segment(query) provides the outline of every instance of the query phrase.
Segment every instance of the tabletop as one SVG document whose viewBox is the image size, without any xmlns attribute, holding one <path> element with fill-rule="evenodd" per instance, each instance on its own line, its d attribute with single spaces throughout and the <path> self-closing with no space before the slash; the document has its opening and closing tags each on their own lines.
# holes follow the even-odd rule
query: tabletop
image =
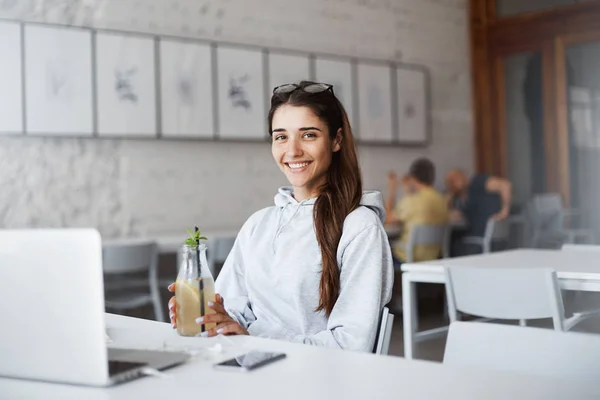
<svg viewBox="0 0 600 400">
<path fill-rule="evenodd" d="M 417 263 L 411 263 L 403 264 L 401 268 L 403 272 L 437 273 L 442 274 L 445 267 L 456 266 L 507 268 L 519 268 L 542 267 L 554 269 L 557 273 L 558 278 L 565 279 L 577 279 L 600 280 L 600 253 L 590 251 L 572 251 L 525 249 L 514 250 L 469 256 L 435 260 Z"/>
<path fill-rule="evenodd" d="M 147 349 L 187 350 L 196 354 L 189 363 L 166 371 L 165 377 L 146 377 L 105 389 L 0 378 L 0 399 L 30 398 L 95 399 L 180 398 L 232 399 L 236 398 L 264 400 L 275 399 L 392 399 L 406 398 L 433 399 L 505 399 L 509 398 L 538 399 L 562 399 L 566 398 L 589 399 L 600 397 L 600 384 L 586 383 L 521 375 L 451 367 L 424 361 L 409 361 L 402 358 L 323 348 L 246 336 L 205 338 L 181 338 L 166 324 L 106 314 L 107 331 L 112 339 L 111 346 Z M 214 370 L 213 364 L 252 349 L 286 352 L 287 358 L 249 373 Z"/>
</svg>

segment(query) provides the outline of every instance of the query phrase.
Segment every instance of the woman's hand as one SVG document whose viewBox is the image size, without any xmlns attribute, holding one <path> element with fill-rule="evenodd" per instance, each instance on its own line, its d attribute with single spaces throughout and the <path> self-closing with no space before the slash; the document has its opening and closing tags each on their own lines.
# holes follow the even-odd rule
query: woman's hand
<svg viewBox="0 0 600 400">
<path fill-rule="evenodd" d="M 243 328 L 240 324 L 229 315 L 225 309 L 224 304 L 224 299 L 218 294 L 216 294 L 216 302 L 208 302 L 208 306 L 215 311 L 215 314 L 206 315 L 197 319 L 196 322 L 200 324 L 217 323 L 216 327 L 207 331 L 202 333 L 201 336 L 208 337 L 216 336 L 220 334 L 225 335 L 248 335 L 247 330 Z"/>
<path fill-rule="evenodd" d="M 176 327 L 176 308 L 177 310 L 176 297 L 174 296 L 169 299 L 168 306 L 170 321 L 173 329 L 177 328 Z M 173 293 L 175 293 L 175 283 L 171 283 L 168 287 L 168 290 Z"/>
<path fill-rule="evenodd" d="M 496 221 L 500 221 L 503 220 L 509 216 L 510 212 L 509 208 L 507 207 L 503 207 L 498 213 L 493 215 L 494 216 L 490 217 Z"/>
</svg>

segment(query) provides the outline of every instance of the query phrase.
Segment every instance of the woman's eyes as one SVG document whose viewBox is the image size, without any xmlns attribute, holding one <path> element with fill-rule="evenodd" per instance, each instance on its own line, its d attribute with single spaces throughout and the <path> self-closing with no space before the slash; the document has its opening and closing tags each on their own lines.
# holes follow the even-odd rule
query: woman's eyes
<svg viewBox="0 0 600 400">
<path fill-rule="evenodd" d="M 302 134 L 302 136 L 303 138 L 312 139 L 317 137 L 318 136 L 314 133 L 310 132 L 306 132 Z M 274 139 L 274 141 L 281 141 L 287 139 L 287 136 L 283 134 L 278 134 L 273 137 Z"/>
</svg>

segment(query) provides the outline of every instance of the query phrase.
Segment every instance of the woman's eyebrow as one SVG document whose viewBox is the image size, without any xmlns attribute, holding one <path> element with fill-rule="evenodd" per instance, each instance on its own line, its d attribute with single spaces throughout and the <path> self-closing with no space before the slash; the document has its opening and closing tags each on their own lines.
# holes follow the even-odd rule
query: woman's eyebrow
<svg viewBox="0 0 600 400">
<path fill-rule="evenodd" d="M 319 128 L 315 127 L 303 127 L 298 130 L 300 131 L 316 130 L 320 132 L 322 131 Z"/>
</svg>

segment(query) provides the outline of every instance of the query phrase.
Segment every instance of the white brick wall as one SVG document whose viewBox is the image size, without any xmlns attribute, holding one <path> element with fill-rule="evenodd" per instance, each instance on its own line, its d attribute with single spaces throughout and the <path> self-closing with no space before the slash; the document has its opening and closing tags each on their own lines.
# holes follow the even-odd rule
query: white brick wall
<svg viewBox="0 0 600 400">
<path fill-rule="evenodd" d="M 472 170 L 473 152 L 466 0 L 76 0 L 0 0 L 0 18 L 58 23 L 213 39 L 241 43 L 400 61 L 423 64 L 430 70 L 432 78 L 432 116 L 433 144 L 428 148 L 359 147 L 366 188 L 385 190 L 387 170 L 405 171 L 412 160 L 419 156 L 432 157 L 439 169 L 438 186 L 445 170 L 455 166 Z M 106 237 L 178 230 L 195 223 L 207 229 L 239 227 L 252 212 L 270 204 L 277 188 L 286 181 L 272 160 L 268 144 L 121 140 L 109 140 L 3 137 L 0 144 L 0 227 L 61 226 L 97 226 Z M 197 167 L 194 176 L 189 173 L 191 163 Z"/>
</svg>

